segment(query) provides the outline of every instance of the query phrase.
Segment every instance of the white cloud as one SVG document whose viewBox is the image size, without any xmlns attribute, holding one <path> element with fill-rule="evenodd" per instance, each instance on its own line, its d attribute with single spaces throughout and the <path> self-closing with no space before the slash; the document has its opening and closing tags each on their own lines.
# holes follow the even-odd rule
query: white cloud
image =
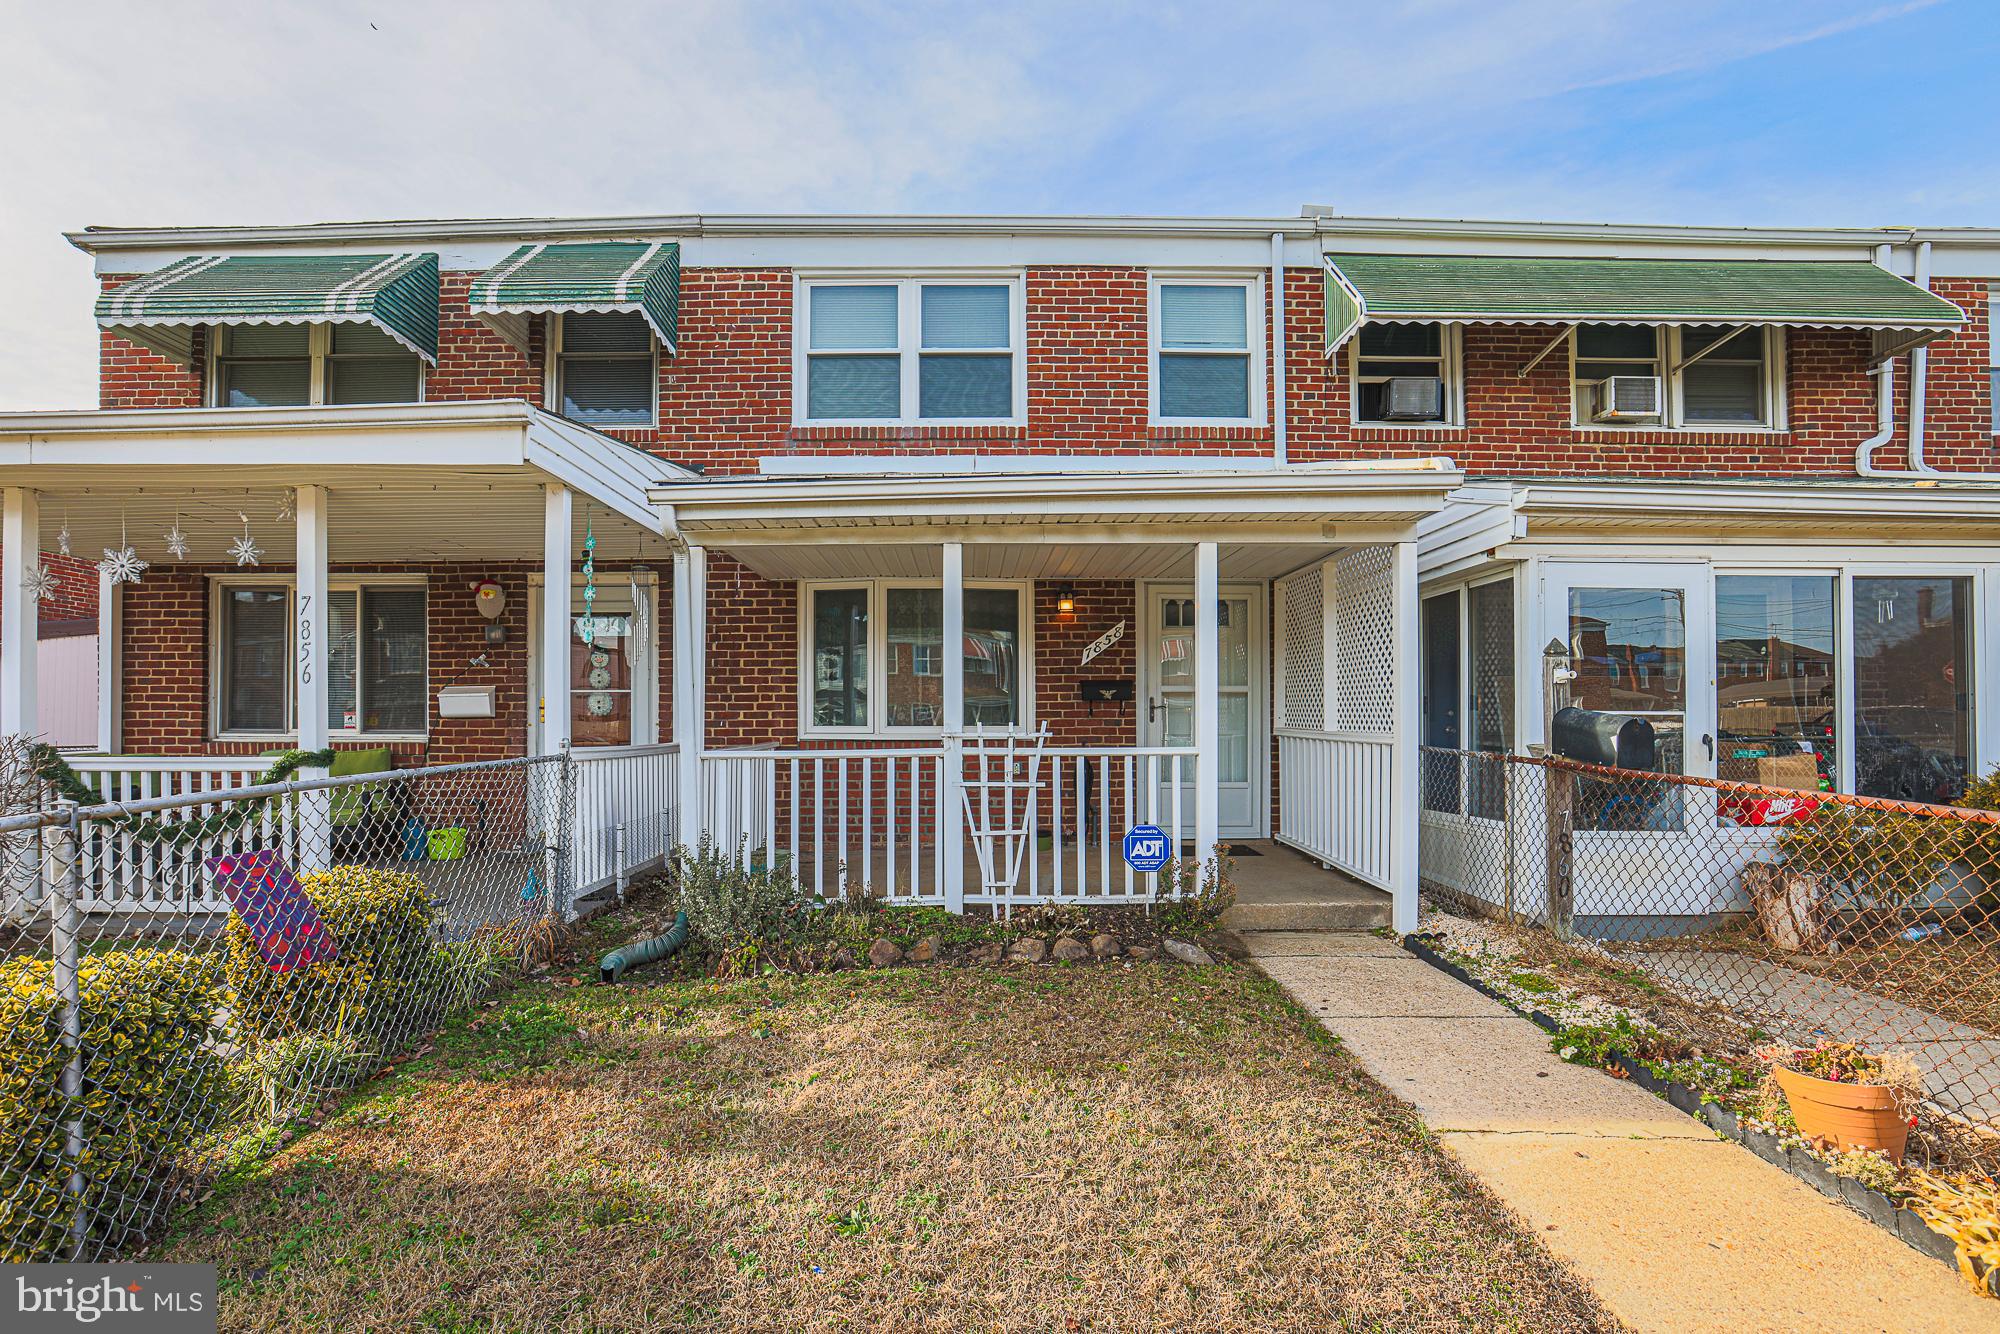
<svg viewBox="0 0 2000 1334">
<path fill-rule="evenodd" d="M 0 108 L 11 131 L 0 147 L 0 253 L 9 267 L 0 319 L 0 407 L 82 406 L 96 398 L 89 263 L 58 235 L 89 223 L 271 222 L 382 217 L 700 211 L 1291 211 L 1307 200 L 1382 211 L 1652 217 L 1671 204 L 1717 206 L 1747 197 L 1711 168 L 1725 147 L 1710 142 L 1624 155 L 1577 143 L 1552 106 L 1612 82 L 1643 111 L 1633 81 L 1727 70 L 1747 57 L 1908 14 L 1914 5 L 1739 6 L 1704 0 L 1678 5 L 1671 25 L 1638 0 L 1433 0 L 1393 5 L 967 3 L 547 4 L 165 5 L 106 0 L 80 22 L 71 8 L 17 9 L 0 50 Z M 1806 163 L 1748 202 L 1807 221 L 1821 198 L 1836 202 L 1840 173 Z M 1928 181 L 1929 196 L 1990 208 L 1993 189 L 1971 162 L 1961 174 Z"/>
</svg>

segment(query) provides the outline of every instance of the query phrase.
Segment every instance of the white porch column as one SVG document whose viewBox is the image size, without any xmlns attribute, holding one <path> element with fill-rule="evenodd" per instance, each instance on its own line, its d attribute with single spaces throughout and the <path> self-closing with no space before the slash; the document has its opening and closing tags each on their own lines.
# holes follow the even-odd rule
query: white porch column
<svg viewBox="0 0 2000 1334">
<path fill-rule="evenodd" d="M 964 658 L 963 574 L 963 544 L 949 541 L 942 546 L 943 752 L 937 816 L 947 911 L 963 912 L 965 855 L 963 816 L 964 753 L 963 748 L 964 716 L 963 674 Z"/>
<path fill-rule="evenodd" d="M 327 496 L 323 486 L 303 485 L 296 487 L 296 572 L 294 686 L 296 747 L 305 751 L 321 751 L 329 745 L 328 698 L 328 583 Z M 307 870 L 331 865 L 331 800 L 324 790 L 307 793 L 301 803 L 300 861 Z M 327 770 L 315 767 L 300 772 L 299 777 L 323 777 Z"/>
<path fill-rule="evenodd" d="M 705 548 L 690 546 L 673 554 L 672 740 L 677 744 L 678 807 L 676 825 L 678 846 L 693 850 L 706 830 L 706 812 L 702 794 L 702 753 L 705 742 Z"/>
<path fill-rule="evenodd" d="M 539 754 L 561 754 L 570 739 L 570 712 L 569 699 L 570 661 L 569 648 L 572 616 L 571 575 L 573 524 L 573 495 L 566 486 L 556 483 L 545 484 L 543 595 L 540 656 L 541 712 Z"/>
<path fill-rule="evenodd" d="M 1194 608 L 1194 745 L 1197 752 L 1195 779 L 1195 861 L 1203 864 L 1216 850 L 1219 840 L 1219 565 L 1217 543 L 1210 541 L 1195 543 Z"/>
<path fill-rule="evenodd" d="M 1400 540 L 1393 545 L 1393 737 L 1390 802 L 1390 880 L 1393 928 L 1400 936 L 1415 932 L 1418 926 L 1421 700 L 1419 653 L 1419 596 L 1416 542 Z"/>
<path fill-rule="evenodd" d="M 37 678 L 39 603 L 25 588 L 26 577 L 40 562 L 39 501 L 37 492 L 18 487 L 6 487 L 4 494 L 4 522 L 0 524 L 0 645 L 0 732 L 30 736 L 38 735 Z"/>
<path fill-rule="evenodd" d="M 98 748 L 108 754 L 117 754 L 121 748 L 122 690 L 122 641 L 121 602 L 117 587 L 106 574 L 100 572 L 98 578 Z"/>
</svg>

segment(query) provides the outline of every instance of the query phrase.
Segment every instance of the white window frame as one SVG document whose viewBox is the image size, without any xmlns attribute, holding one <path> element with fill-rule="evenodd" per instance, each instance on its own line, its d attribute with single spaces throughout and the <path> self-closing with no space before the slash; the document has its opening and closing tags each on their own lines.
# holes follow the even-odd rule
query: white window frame
<svg viewBox="0 0 2000 1334">
<path fill-rule="evenodd" d="M 543 388 L 543 401 L 548 411 L 562 417 L 563 398 L 562 393 L 563 335 L 567 312 L 554 312 L 546 319 Z M 657 429 L 660 418 L 660 342 L 647 324 L 650 393 L 648 421 L 641 423 L 601 424 L 577 422 L 589 429 L 608 431 Z M 604 354 L 601 359 L 638 358 L 638 354 Z M 596 358 L 600 354 L 586 354 Z"/>
<path fill-rule="evenodd" d="M 308 332 L 307 358 L 309 363 L 308 406 L 326 406 L 327 363 L 331 355 L 332 324 L 328 322 L 294 321 L 306 325 Z M 221 339 L 216 336 L 217 330 L 239 327 L 235 325 L 210 326 L 204 349 L 205 398 L 208 406 L 223 407 L 221 373 L 223 361 L 235 359 L 221 357 L 219 349 Z M 417 402 L 425 402 L 430 366 L 424 357 L 412 352 L 417 365 Z M 289 360 L 284 357 L 267 360 Z"/>
<path fill-rule="evenodd" d="M 296 682 L 290 670 L 283 674 L 284 711 L 295 725 L 280 730 L 224 729 L 222 690 L 223 654 L 223 597 L 228 588 L 283 588 L 287 591 L 288 663 L 295 655 L 297 628 L 297 580 L 292 573 L 261 574 L 218 574 L 209 577 L 207 636 L 207 727 L 209 738 L 219 741 L 245 740 L 268 741 L 296 738 Z M 328 594 L 388 589 L 422 589 L 426 591 L 425 646 L 425 728 L 414 731 L 367 730 L 360 727 L 328 729 L 334 739 L 391 742 L 422 742 L 427 740 L 431 693 L 430 662 L 432 611 L 426 574 L 401 572 L 378 574 L 344 574 L 329 580 Z M 357 657 L 356 714 L 360 718 L 362 700 Z"/>
<path fill-rule="evenodd" d="M 1349 339 L 1347 348 L 1350 383 L 1350 424 L 1372 430 L 1391 431 L 1399 430 L 1424 431 L 1463 427 L 1465 423 L 1465 394 L 1463 370 L 1463 325 L 1439 324 L 1441 357 L 1435 358 L 1391 357 L 1370 357 L 1372 361 L 1402 361 L 1425 365 L 1438 364 L 1443 381 L 1443 416 L 1440 420 L 1418 422 L 1372 420 L 1361 416 L 1359 386 L 1365 381 L 1359 369 L 1362 361 L 1361 342 L 1366 326 Z M 1368 376 L 1366 382 L 1378 381 L 1388 377 Z"/>
<path fill-rule="evenodd" d="M 793 291 L 793 342 L 792 421 L 795 427 L 857 427 L 861 428 L 1026 426 L 1027 422 L 1026 289 L 1023 269 L 976 271 L 955 269 L 935 271 L 892 271 L 795 272 Z M 813 289 L 842 286 L 897 287 L 897 347 L 852 351 L 852 355 L 897 356 L 899 360 L 900 413 L 895 417 L 837 418 L 811 416 L 809 399 L 810 359 L 812 355 L 844 355 L 840 352 L 814 354 L 810 346 L 810 302 Z M 1011 412 L 1005 417 L 921 417 L 920 374 L 923 355 L 1003 355 L 1011 355 Z M 924 350 L 921 345 L 921 291 L 925 286 L 1003 286 L 1009 289 L 1010 348 Z"/>
<path fill-rule="evenodd" d="M 1265 283 L 1262 273 L 1219 274 L 1209 271 L 1154 270 L 1148 274 L 1148 316 L 1147 369 L 1149 425 L 1157 426 L 1263 427 L 1267 422 L 1270 391 L 1267 368 L 1268 338 Z M 1160 410 L 1160 357 L 1178 354 L 1161 348 L 1161 288 L 1165 286 L 1202 286 L 1239 287 L 1246 290 L 1246 336 L 1249 365 L 1248 416 L 1239 417 L 1165 417 Z M 1186 350 L 1187 355 L 1214 355 L 1227 349 Z"/>
<path fill-rule="evenodd" d="M 1569 344 L 1572 426 L 1579 430 L 1609 430 L 1639 432 L 1717 433 L 1754 433 L 1777 434 L 1789 430 L 1785 328 L 1776 325 L 1757 328 L 1764 341 L 1766 370 L 1761 422 L 1690 421 L 1686 418 L 1683 391 L 1685 367 L 1678 366 L 1684 354 L 1700 350 L 1700 345 L 1688 346 L 1685 326 L 1649 326 L 1655 333 L 1663 392 L 1664 414 L 1658 423 L 1601 422 L 1588 419 L 1578 407 L 1576 388 L 1578 384 L 1578 343 L 1582 325 L 1571 329 Z M 1727 328 L 1727 320 L 1716 322 Z"/>
<path fill-rule="evenodd" d="M 888 686 L 886 605 L 890 590 L 942 588 L 942 581 L 914 578 L 802 580 L 798 585 L 797 612 L 798 726 L 800 738 L 940 737 L 945 726 L 892 726 L 881 720 Z M 814 674 L 812 630 L 814 595 L 819 591 L 865 589 L 868 593 L 868 675 L 864 684 L 871 723 L 861 726 L 815 726 L 812 705 Z M 1016 734 L 1033 730 L 1035 705 L 1035 650 L 1033 581 L 1016 580 L 967 580 L 964 588 L 1010 589 L 1016 594 L 1021 635 L 1018 687 L 1022 712 L 1014 727 Z"/>
</svg>

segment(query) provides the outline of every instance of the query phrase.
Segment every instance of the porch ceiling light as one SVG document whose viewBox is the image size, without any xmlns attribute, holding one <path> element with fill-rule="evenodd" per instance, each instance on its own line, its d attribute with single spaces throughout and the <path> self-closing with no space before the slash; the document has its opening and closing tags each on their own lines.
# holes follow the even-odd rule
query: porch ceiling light
<svg viewBox="0 0 2000 1334">
<path fill-rule="evenodd" d="M 1074 615 L 1076 610 L 1076 603 L 1074 591 L 1072 587 L 1065 585 L 1059 589 L 1057 596 L 1056 609 L 1059 615 L 1068 616 Z"/>
</svg>

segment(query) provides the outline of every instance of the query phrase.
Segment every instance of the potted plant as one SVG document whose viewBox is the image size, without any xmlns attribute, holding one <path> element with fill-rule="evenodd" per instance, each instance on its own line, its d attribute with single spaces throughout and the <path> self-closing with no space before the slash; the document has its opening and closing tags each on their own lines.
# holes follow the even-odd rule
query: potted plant
<svg viewBox="0 0 2000 1334">
<path fill-rule="evenodd" d="M 1874 1055 L 1851 1043 L 1823 1041 L 1808 1047 L 1774 1047 L 1759 1051 L 1800 1135 L 1811 1143 L 1838 1151 L 1864 1149 L 1880 1151 L 1900 1163 L 1922 1089 L 1922 1075 L 1910 1057 L 1895 1053 Z"/>
</svg>

